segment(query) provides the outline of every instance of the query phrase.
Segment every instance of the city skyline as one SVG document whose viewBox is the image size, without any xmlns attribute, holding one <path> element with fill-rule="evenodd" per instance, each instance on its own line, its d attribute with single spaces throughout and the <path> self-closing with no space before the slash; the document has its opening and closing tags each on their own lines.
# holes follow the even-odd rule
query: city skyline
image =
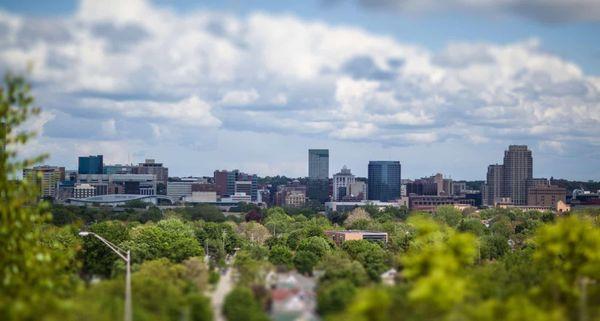
<svg viewBox="0 0 600 321">
<path fill-rule="evenodd" d="M 552 5 L 519 6 L 520 0 L 501 5 L 489 1 L 468 9 L 470 1 L 454 1 L 444 7 L 432 2 L 419 8 L 414 1 L 375 1 L 373 7 L 351 1 L 309 1 L 300 6 L 291 2 L 207 2 L 197 6 L 185 1 L 133 1 L 122 2 L 58 1 L 49 6 L 30 1 L 0 2 L 1 49 L 0 71 L 24 72 L 31 65 L 30 77 L 42 114 L 28 125 L 41 135 L 25 149 L 25 156 L 50 151 L 49 163 L 61 163 L 73 168 L 73 155 L 104 154 L 108 164 L 153 158 L 169 164 L 178 176 L 210 172 L 216 168 L 238 168 L 264 176 L 277 174 L 298 177 L 306 174 L 304 150 L 314 147 L 327 148 L 332 152 L 331 169 L 347 165 L 359 176 L 366 176 L 365 164 L 371 159 L 401 160 L 411 178 L 441 172 L 467 179 L 484 179 L 486 170 L 472 170 L 493 163 L 504 145 L 528 145 L 536 155 L 536 176 L 552 176 L 578 180 L 599 179 L 600 151 L 600 64 L 596 56 L 599 6 L 587 0 L 575 5 L 558 0 Z"/>
</svg>

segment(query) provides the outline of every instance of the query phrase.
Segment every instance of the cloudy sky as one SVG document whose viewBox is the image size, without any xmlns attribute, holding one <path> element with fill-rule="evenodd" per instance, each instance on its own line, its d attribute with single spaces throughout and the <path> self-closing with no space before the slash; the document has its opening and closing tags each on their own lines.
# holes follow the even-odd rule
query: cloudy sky
<svg viewBox="0 0 600 321">
<path fill-rule="evenodd" d="M 600 0 L 383 0 L 229 1 L 42 1 L 22 1 L 0 1 L 0 71 L 22 71 L 32 65 L 30 76 L 42 115 L 29 124 L 41 134 L 25 153 L 50 152 L 48 163 L 75 168 L 77 155 L 103 154 L 107 163 L 137 162 L 150 157 L 167 164 L 172 175 L 210 175 L 214 169 L 239 169 L 264 175 L 307 176 L 307 148 L 330 148 L 330 174 L 347 164 L 357 175 L 366 175 L 368 160 L 401 160 L 403 177 L 412 178 L 442 172 L 456 179 L 483 179 L 488 164 L 500 162 L 508 144 L 528 144 L 534 153 L 534 176 L 600 180 Z"/>
</svg>

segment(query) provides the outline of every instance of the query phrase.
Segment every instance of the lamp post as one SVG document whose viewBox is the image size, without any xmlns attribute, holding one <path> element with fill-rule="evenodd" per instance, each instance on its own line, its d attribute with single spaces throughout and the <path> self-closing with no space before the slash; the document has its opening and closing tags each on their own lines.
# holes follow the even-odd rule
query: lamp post
<svg viewBox="0 0 600 321">
<path fill-rule="evenodd" d="M 95 233 L 86 231 L 82 231 L 78 234 L 83 237 L 90 236 L 90 235 L 98 239 L 106 245 L 122 259 L 126 262 L 126 278 L 125 295 L 124 318 L 125 321 L 132 321 L 132 304 L 131 285 L 130 250 L 125 251 L 109 241 Z"/>
</svg>

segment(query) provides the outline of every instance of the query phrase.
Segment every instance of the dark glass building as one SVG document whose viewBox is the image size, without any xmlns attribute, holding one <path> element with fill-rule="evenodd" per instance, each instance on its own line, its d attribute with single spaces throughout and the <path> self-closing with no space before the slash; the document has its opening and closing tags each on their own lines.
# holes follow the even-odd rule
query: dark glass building
<svg viewBox="0 0 600 321">
<path fill-rule="evenodd" d="M 321 203 L 327 202 L 329 199 L 329 149 L 309 149 L 308 154 L 309 171 L 307 189 L 307 196 L 309 199 L 317 201 Z"/>
<path fill-rule="evenodd" d="M 370 161 L 368 167 L 368 200 L 377 200 L 385 202 L 398 199 L 401 195 L 401 165 L 399 161 Z"/>
<path fill-rule="evenodd" d="M 99 155 L 95 156 L 89 155 L 91 156 L 80 156 L 78 160 L 78 174 L 103 174 L 103 155 Z"/>
</svg>

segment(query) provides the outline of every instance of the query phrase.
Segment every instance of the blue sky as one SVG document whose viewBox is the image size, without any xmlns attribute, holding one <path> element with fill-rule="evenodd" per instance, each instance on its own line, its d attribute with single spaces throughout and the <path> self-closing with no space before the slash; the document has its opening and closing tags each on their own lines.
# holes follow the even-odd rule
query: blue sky
<svg viewBox="0 0 600 321">
<path fill-rule="evenodd" d="M 534 176 L 600 180 L 600 2 L 591 0 L 526 0 L 479 1 L 476 8 L 467 0 L 435 1 L 400 0 L 236 1 L 135 1 L 124 2 L 70 1 L 0 1 L 0 62 L 0 70 L 24 70 L 29 63 L 35 65 L 31 74 L 43 115 L 29 125 L 42 134 L 25 153 L 52 152 L 49 162 L 74 167 L 77 154 L 104 153 L 108 162 L 135 162 L 152 157 L 167 163 L 173 175 L 209 175 L 216 168 L 237 168 L 262 175 L 280 174 L 306 176 L 307 148 L 330 148 L 332 173 L 347 164 L 356 174 L 365 175 L 369 159 L 399 159 L 403 165 L 403 177 L 418 177 L 440 172 L 458 179 L 482 179 L 489 163 L 501 162 L 503 151 L 510 144 L 528 144 L 534 153 Z"/>
</svg>

